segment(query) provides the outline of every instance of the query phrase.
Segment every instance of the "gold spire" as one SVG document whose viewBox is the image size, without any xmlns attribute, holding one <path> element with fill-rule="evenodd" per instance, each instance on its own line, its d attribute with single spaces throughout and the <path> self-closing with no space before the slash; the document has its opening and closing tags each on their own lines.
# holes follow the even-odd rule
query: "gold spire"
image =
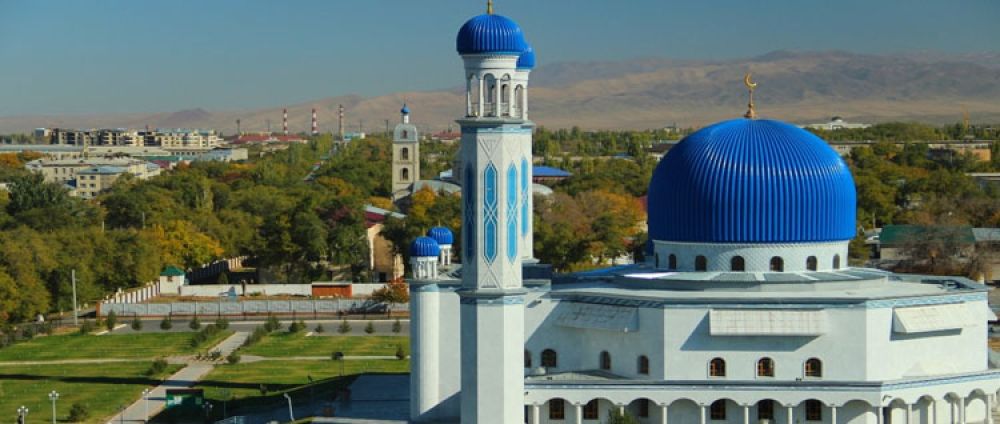
<svg viewBox="0 0 1000 424">
<path fill-rule="evenodd" d="M 753 93 L 756 87 L 757 87 L 757 83 L 752 82 L 751 77 L 751 73 L 745 73 L 744 81 L 744 85 L 748 88 L 749 93 L 749 97 L 748 110 L 744 116 L 746 118 L 750 119 L 754 119 L 757 117 L 753 100 Z"/>
<path fill-rule="evenodd" d="M 487 9 L 487 14 L 492 15 L 493 13 L 493 0 L 488 0 Z"/>
</svg>

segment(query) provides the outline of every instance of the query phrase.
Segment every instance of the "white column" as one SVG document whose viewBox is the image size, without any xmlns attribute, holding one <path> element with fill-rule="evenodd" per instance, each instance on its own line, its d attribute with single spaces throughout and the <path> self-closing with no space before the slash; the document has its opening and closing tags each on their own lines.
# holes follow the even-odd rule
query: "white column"
<svg viewBox="0 0 1000 424">
<path fill-rule="evenodd" d="M 625 413 L 625 405 L 621 404 L 618 405 L 618 411 L 620 415 L 624 415 Z"/>
<path fill-rule="evenodd" d="M 503 115 L 500 108 L 502 101 L 501 93 L 502 87 L 501 81 L 497 78 L 498 79 L 494 79 L 494 94 L 493 98 L 494 102 L 493 113 L 494 111 L 494 116 L 499 117 Z"/>
<path fill-rule="evenodd" d="M 793 411 L 794 405 L 786 405 L 787 417 L 787 424 L 793 424 Z"/>
<path fill-rule="evenodd" d="M 700 423 L 702 424 L 706 424 L 706 406 L 704 405 L 700 405 Z"/>
<path fill-rule="evenodd" d="M 990 394 L 985 396 L 986 409 L 986 413 L 987 419 L 986 424 L 994 424 L 993 413 L 993 399 L 995 395 Z"/>
<path fill-rule="evenodd" d="M 530 424 L 540 424 L 540 406 L 537 404 L 532 404 L 530 407 Z"/>
<path fill-rule="evenodd" d="M 582 424 L 582 404 L 577 403 L 579 404 L 574 404 L 574 422 L 577 424 Z"/>
<path fill-rule="evenodd" d="M 931 418 L 931 424 L 937 424 L 938 416 L 937 400 L 933 400 L 930 402 Z"/>
<path fill-rule="evenodd" d="M 466 85 L 467 89 L 466 96 L 466 101 L 467 111 L 466 116 L 472 116 L 472 100 L 471 96 L 472 82 L 471 78 L 466 78 Z"/>
<path fill-rule="evenodd" d="M 906 424 L 912 424 L 912 404 L 907 403 L 906 406 Z"/>
<path fill-rule="evenodd" d="M 875 410 L 876 420 L 877 424 L 883 424 L 883 406 L 879 406 L 874 409 Z"/>
<path fill-rule="evenodd" d="M 479 90 L 478 102 L 479 108 L 478 113 L 477 111 L 476 116 L 480 117 L 484 116 L 485 93 L 484 88 L 485 90 L 485 83 L 482 77 L 478 78 Z"/>
<path fill-rule="evenodd" d="M 966 419 L 966 413 L 965 398 L 960 396 L 959 401 L 959 424 L 967 424 Z"/>
<path fill-rule="evenodd" d="M 743 423 L 745 424 L 749 424 L 749 405 L 743 405 Z"/>
<path fill-rule="evenodd" d="M 661 406 L 661 417 L 660 424 L 668 424 L 668 405 L 664 404 L 662 405 Z"/>
<path fill-rule="evenodd" d="M 837 424 L 837 407 L 836 405 L 832 405 L 830 406 L 831 412 L 831 424 Z"/>
</svg>

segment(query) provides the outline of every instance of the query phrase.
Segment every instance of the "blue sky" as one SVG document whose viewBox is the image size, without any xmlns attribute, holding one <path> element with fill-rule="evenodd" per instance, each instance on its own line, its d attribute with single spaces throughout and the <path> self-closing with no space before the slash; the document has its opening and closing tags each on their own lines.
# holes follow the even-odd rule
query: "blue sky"
<svg viewBox="0 0 1000 424">
<path fill-rule="evenodd" d="M 454 51 L 454 35 L 464 20 L 485 10 L 485 0 L 141 0 L 0 0 L 0 115 L 170 111 L 187 108 L 244 109 L 275 106 L 342 94 L 370 95 L 456 86 L 460 83 L 460 62 Z M 723 0 L 496 0 L 496 12 L 517 19 L 537 50 L 540 64 L 568 61 L 618 60 L 640 57 L 700 58 L 717 59 L 752 56 L 780 49 L 813 50 L 837 49 L 865 53 L 894 53 L 926 50 L 953 53 L 996 51 L 1000 35 L 1000 2 L 995 0 L 923 1 L 901 0 L 775 0 L 751 2 Z"/>
</svg>

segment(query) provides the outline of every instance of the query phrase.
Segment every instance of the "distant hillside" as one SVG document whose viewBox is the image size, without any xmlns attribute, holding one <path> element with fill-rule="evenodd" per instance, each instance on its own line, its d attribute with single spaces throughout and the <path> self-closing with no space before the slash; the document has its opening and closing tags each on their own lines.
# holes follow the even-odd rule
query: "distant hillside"
<svg viewBox="0 0 1000 424">
<path fill-rule="evenodd" d="M 745 111 L 746 93 L 740 81 L 745 71 L 752 71 L 759 86 L 756 96 L 759 115 L 795 122 L 822 122 L 835 115 L 854 121 L 918 120 L 937 123 L 958 122 L 966 108 L 974 121 L 1000 123 L 1000 55 L 992 53 L 956 56 L 917 54 L 894 56 L 865 55 L 840 52 L 800 52 L 778 51 L 754 58 L 722 61 L 684 61 L 665 59 L 645 59 L 617 62 L 563 63 L 544 66 L 533 72 L 530 96 L 531 118 L 546 127 L 621 128 L 653 128 L 675 123 L 681 126 L 700 126 L 723 119 L 739 116 Z M 290 126 L 295 131 L 308 130 L 310 108 L 318 108 L 321 130 L 335 131 L 337 104 L 347 107 L 349 130 L 383 131 L 386 119 L 395 124 L 400 103 L 405 98 L 414 112 L 413 120 L 426 129 L 437 131 L 450 127 L 461 112 L 464 99 L 459 89 L 411 92 L 368 98 L 357 96 L 329 97 L 289 106 Z M 169 113 L 121 115 L 0 117 L 0 133 L 25 132 L 37 127 L 215 127 L 231 134 L 239 117 L 245 130 L 264 130 L 268 118 L 276 131 L 280 126 L 282 104 L 269 109 L 236 111 L 209 111 L 194 109 Z"/>
</svg>

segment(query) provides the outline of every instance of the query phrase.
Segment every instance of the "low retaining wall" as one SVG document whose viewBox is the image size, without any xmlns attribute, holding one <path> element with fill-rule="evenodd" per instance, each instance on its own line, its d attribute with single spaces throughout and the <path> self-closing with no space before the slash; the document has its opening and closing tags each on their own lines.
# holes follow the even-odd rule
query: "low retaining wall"
<svg viewBox="0 0 1000 424">
<path fill-rule="evenodd" d="M 210 316 L 302 315 L 327 315 L 370 313 L 385 313 L 388 305 L 361 299 L 316 299 L 314 300 L 258 300 L 236 301 L 199 302 L 147 303 L 102 303 L 98 314 L 105 315 L 113 310 L 118 316 L 160 317 L 165 316 L 191 316 L 195 315 Z M 409 304 L 392 304 L 392 311 L 408 311 Z"/>
</svg>

